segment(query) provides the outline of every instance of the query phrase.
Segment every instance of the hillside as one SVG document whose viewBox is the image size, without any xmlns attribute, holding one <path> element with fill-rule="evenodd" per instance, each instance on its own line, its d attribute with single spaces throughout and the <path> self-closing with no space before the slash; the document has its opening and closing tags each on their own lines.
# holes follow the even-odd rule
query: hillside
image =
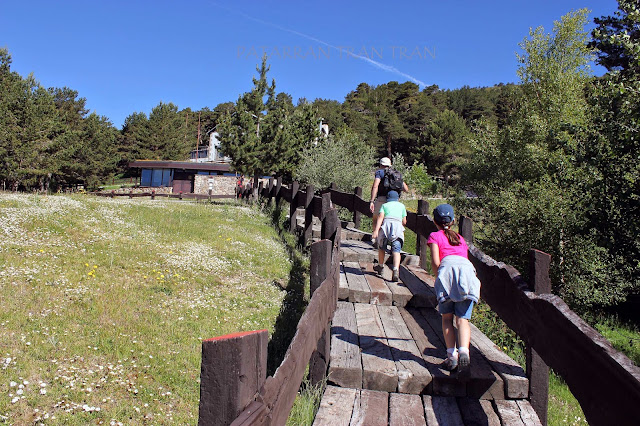
<svg viewBox="0 0 640 426">
<path fill-rule="evenodd" d="M 280 287 L 286 285 L 291 267 L 288 256 L 267 217 L 256 210 L 230 204 L 197 204 L 186 201 L 101 199 L 84 196 L 42 196 L 0 193 L 0 326 L 0 394 L 0 423 L 23 424 L 44 420 L 56 424 L 141 424 L 194 424 L 198 408 L 201 340 L 231 332 L 267 328 L 272 332 L 285 293 Z"/>
</svg>

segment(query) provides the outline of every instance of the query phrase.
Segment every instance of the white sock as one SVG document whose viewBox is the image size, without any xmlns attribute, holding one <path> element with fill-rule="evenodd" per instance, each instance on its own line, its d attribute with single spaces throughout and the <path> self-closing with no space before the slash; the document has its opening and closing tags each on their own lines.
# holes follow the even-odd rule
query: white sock
<svg viewBox="0 0 640 426">
<path fill-rule="evenodd" d="M 452 359 L 457 359 L 458 357 L 458 351 L 455 347 L 453 348 L 447 348 L 447 356 Z"/>
<path fill-rule="evenodd" d="M 463 354 L 469 355 L 469 348 L 467 347 L 459 347 L 458 349 L 460 354 L 461 354 L 465 353 Z"/>
</svg>

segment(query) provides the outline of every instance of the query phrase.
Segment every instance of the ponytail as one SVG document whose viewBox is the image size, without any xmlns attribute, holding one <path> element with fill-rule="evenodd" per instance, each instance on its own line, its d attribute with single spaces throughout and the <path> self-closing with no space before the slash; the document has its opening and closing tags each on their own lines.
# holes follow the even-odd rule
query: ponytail
<svg viewBox="0 0 640 426">
<path fill-rule="evenodd" d="M 457 246 L 461 244 L 460 239 L 460 237 L 458 233 L 451 229 L 452 224 L 453 226 L 453 221 L 442 225 L 443 227 L 444 232 L 451 246 Z"/>
</svg>

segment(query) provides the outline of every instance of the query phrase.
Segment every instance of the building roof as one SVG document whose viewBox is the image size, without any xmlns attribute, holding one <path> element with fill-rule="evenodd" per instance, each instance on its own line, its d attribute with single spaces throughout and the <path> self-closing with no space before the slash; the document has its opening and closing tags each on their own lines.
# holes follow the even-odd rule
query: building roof
<svg viewBox="0 0 640 426">
<path fill-rule="evenodd" d="M 183 161 L 169 161 L 147 160 L 137 160 L 129 163 L 129 168 L 147 168 L 166 169 L 193 170 L 224 172 L 230 172 L 231 170 L 229 163 L 215 162 L 200 162 L 202 163 Z"/>
</svg>

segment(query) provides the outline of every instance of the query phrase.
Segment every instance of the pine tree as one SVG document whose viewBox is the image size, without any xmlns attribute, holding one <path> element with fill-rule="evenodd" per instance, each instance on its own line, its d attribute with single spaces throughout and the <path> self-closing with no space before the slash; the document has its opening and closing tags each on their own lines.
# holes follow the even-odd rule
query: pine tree
<svg viewBox="0 0 640 426">
<path fill-rule="evenodd" d="M 270 68 L 264 55 L 260 66 L 256 68 L 259 77 L 253 79 L 253 89 L 239 97 L 233 110 L 227 110 L 217 128 L 220 135 L 222 152 L 231 157 L 234 169 L 243 174 L 250 176 L 277 174 L 289 178 L 300 160 L 300 153 L 303 146 L 312 142 L 318 135 L 318 123 L 310 105 L 304 104 L 294 109 L 290 95 L 283 93 L 276 94 L 275 81 L 268 85 L 267 74 Z"/>
</svg>

